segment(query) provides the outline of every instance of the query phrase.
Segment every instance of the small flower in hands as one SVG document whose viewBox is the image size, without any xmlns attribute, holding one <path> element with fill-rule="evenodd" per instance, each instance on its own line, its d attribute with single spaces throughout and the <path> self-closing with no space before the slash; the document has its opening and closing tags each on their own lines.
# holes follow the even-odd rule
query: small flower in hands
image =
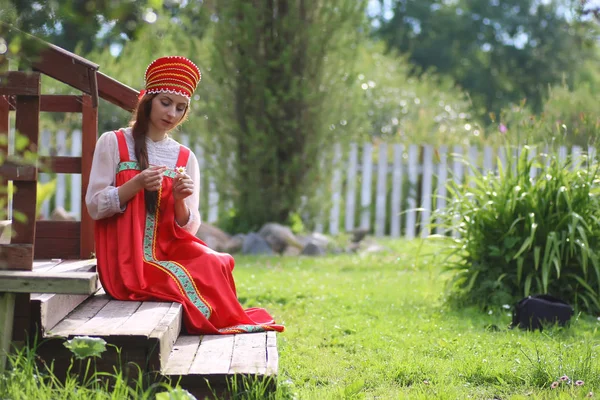
<svg viewBox="0 0 600 400">
<path fill-rule="evenodd" d="M 177 170 L 178 174 L 174 180 L 173 191 L 173 195 L 176 200 L 182 200 L 193 194 L 194 184 L 192 180 L 185 172 L 181 173 Z M 183 168 L 185 171 L 185 167 L 179 167 L 177 168 Z"/>
<path fill-rule="evenodd" d="M 177 166 L 179 167 L 175 167 L 175 172 L 178 174 L 185 175 L 186 173 L 186 167 L 182 166 Z"/>
<path fill-rule="evenodd" d="M 167 168 L 163 166 L 151 166 L 140 173 L 136 178 L 142 187 L 144 189 L 150 191 L 158 191 L 161 186 L 163 177 L 163 173 Z"/>
</svg>

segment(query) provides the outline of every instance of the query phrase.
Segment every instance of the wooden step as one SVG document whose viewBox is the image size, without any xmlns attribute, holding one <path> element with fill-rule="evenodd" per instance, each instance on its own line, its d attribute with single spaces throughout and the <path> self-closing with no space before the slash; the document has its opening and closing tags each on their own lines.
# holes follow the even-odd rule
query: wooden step
<svg viewBox="0 0 600 400">
<path fill-rule="evenodd" d="M 245 379 L 259 379 L 270 378 L 273 385 L 278 372 L 278 355 L 275 332 L 262 332 L 231 335 L 214 335 L 194 336 L 182 335 L 177 340 L 166 365 L 161 374 L 179 383 L 193 394 L 200 395 L 206 394 L 206 380 L 210 383 L 212 389 L 224 388 L 227 379 L 236 376 L 245 376 Z"/>
<path fill-rule="evenodd" d="M 32 329 L 45 337 L 46 330 L 53 327 L 61 320 L 89 297 L 88 295 L 58 294 L 48 294 L 32 293 L 30 298 Z M 59 273 L 68 272 L 91 272 L 96 270 L 96 259 L 80 260 L 65 260 L 56 259 L 52 260 L 34 260 L 33 271 L 38 272 L 55 272 Z"/>
<path fill-rule="evenodd" d="M 98 369 L 113 372 L 113 367 L 120 362 L 122 366 L 129 362 L 136 362 L 144 371 L 158 372 L 166 363 L 181 329 L 182 315 L 182 308 L 180 304 L 168 302 L 150 302 L 120 301 L 112 299 L 101 290 L 96 295 L 86 300 L 53 327 L 46 330 L 45 337 L 57 339 L 44 342 L 39 353 L 47 360 L 54 360 L 59 373 L 67 367 L 71 354 L 63 345 L 64 340 L 79 336 L 99 337 L 115 347 L 109 346 L 107 351 L 98 362 Z M 120 357 L 115 348 L 120 348 Z"/>
</svg>

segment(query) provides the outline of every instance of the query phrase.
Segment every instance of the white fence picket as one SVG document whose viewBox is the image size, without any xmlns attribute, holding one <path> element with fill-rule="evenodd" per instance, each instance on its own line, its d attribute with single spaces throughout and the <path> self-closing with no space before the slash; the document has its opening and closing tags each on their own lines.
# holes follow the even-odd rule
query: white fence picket
<svg viewBox="0 0 600 400">
<path fill-rule="evenodd" d="M 419 149 L 417 145 L 410 145 L 408 151 L 408 168 L 407 166 L 409 184 L 407 200 L 406 222 L 405 237 L 409 239 L 414 239 L 416 235 L 417 209 L 416 211 L 417 204 L 418 164 L 418 155 Z"/>
<path fill-rule="evenodd" d="M 472 178 L 478 169 L 482 174 L 495 173 L 498 166 L 507 167 L 507 157 L 506 148 L 495 149 L 488 146 L 479 149 L 473 146 L 469 147 L 465 156 L 464 147 L 454 146 L 451 151 L 445 146 L 438 147 L 411 145 L 406 148 L 401 144 L 389 144 L 382 142 L 378 144 L 377 164 L 373 160 L 373 145 L 365 142 L 360 150 L 358 143 L 351 143 L 346 154 L 340 145 L 335 145 L 331 164 L 332 172 L 330 184 L 331 208 L 323 209 L 316 225 L 316 231 L 324 232 L 323 219 L 328 220 L 328 234 L 338 234 L 343 223 L 343 230 L 347 232 L 356 228 L 355 215 L 360 214 L 359 226 L 371 230 L 377 236 L 405 237 L 409 239 L 429 236 L 432 214 L 446 209 L 448 194 L 446 184 L 450 178 L 459 184 L 473 184 Z M 208 223 L 217 223 L 220 206 L 227 210 L 228 204 L 221 202 L 215 176 L 209 173 L 203 147 L 197 143 L 191 143 L 201 169 L 200 192 L 200 213 Z M 55 195 L 50 204 L 58 207 L 69 208 L 69 212 L 79 216 L 81 211 L 81 176 L 77 175 L 56 174 L 57 184 Z M 59 130 L 54 138 L 48 131 L 42 131 L 40 138 L 40 155 L 80 156 L 81 142 L 80 130 L 69 134 Z M 573 167 L 590 165 L 597 153 L 594 147 L 587 147 L 585 156 L 582 147 L 574 146 L 569 149 L 563 146 L 558 149 L 558 158 L 564 160 L 570 155 L 573 160 Z M 535 178 L 547 164 L 547 148 L 540 152 L 535 148 L 530 148 L 529 158 L 541 160 L 530 173 L 530 178 Z M 513 150 L 508 153 L 514 169 L 519 151 Z M 182 134 L 178 139 L 184 145 L 190 147 L 190 138 Z M 48 217 L 50 213 L 47 201 L 42 208 L 42 216 Z M 447 234 L 447 228 L 437 225 L 435 234 Z M 356 210 L 358 181 L 360 185 L 360 209 Z M 40 173 L 40 182 L 48 182 L 50 174 Z M 457 234 L 456 229 L 461 219 L 455 217 L 453 235 Z M 342 201 L 345 205 L 343 222 L 341 221 Z M 377 173 L 375 186 L 373 181 L 374 167 Z M 405 186 L 404 172 L 409 185 Z M 392 185 L 388 189 L 388 179 Z M 358 151 L 362 150 L 361 159 Z M 388 160 L 388 152 L 392 159 Z"/>
<path fill-rule="evenodd" d="M 329 233 L 336 236 L 339 232 L 340 204 L 341 199 L 342 181 L 341 177 L 342 171 L 341 167 L 342 153 L 341 144 L 336 144 L 334 148 L 334 155 L 332 164 L 333 170 L 333 174 L 331 186 L 332 199 L 332 206 L 330 216 Z"/>
<path fill-rule="evenodd" d="M 71 189 L 70 190 L 70 210 L 73 215 L 78 219 L 80 219 L 81 213 L 81 174 L 70 174 Z M 80 130 L 75 130 L 71 135 L 71 142 L 70 155 L 74 157 L 81 157 L 82 141 L 82 134 Z"/>
<path fill-rule="evenodd" d="M 429 228 L 432 204 L 431 194 L 432 196 L 433 166 L 433 148 L 429 145 L 425 145 L 423 148 L 423 168 L 422 175 L 421 214 L 420 229 L 422 238 L 429 236 L 430 230 Z"/>
<path fill-rule="evenodd" d="M 39 154 L 45 156 L 50 156 L 50 150 L 52 145 L 51 140 L 51 135 L 50 131 L 46 130 L 42 130 L 40 133 L 40 141 Z M 48 219 L 50 215 L 50 199 L 46 199 L 41 206 L 40 214 L 43 219 Z M 50 181 L 50 175 L 47 173 L 40 173 L 39 179 L 41 183 L 46 183 Z"/>
<path fill-rule="evenodd" d="M 362 177 L 361 194 L 361 217 L 360 226 L 361 228 L 370 229 L 371 225 L 370 220 L 371 192 L 372 180 L 372 152 L 373 148 L 371 143 L 365 143 L 363 147 Z"/>
<path fill-rule="evenodd" d="M 66 190 L 66 174 L 57 174 L 57 187 L 55 197 L 55 208 L 65 208 Z M 59 156 L 68 156 L 66 145 L 66 132 L 63 130 L 59 130 L 56 135 L 56 154 Z"/>
<path fill-rule="evenodd" d="M 358 146 L 355 142 L 350 145 L 350 150 L 348 162 L 346 194 L 345 223 L 345 230 L 348 232 L 355 228 L 356 191 L 356 181 L 358 158 Z"/>
<path fill-rule="evenodd" d="M 444 210 L 446 207 L 447 187 L 448 171 L 447 146 L 441 146 L 438 151 L 439 156 L 439 160 L 437 176 L 437 186 L 435 203 L 436 205 L 436 210 Z M 436 228 L 436 234 L 442 235 L 445 234 L 445 228 L 441 224 L 441 216 L 438 216 L 436 220 L 437 227 Z"/>
<path fill-rule="evenodd" d="M 391 215 L 390 216 L 391 219 L 390 234 L 393 237 L 399 237 L 401 233 L 401 209 L 402 205 L 403 165 L 402 161 L 404 150 L 404 146 L 400 144 L 394 144 L 392 175 Z"/>
<path fill-rule="evenodd" d="M 381 237 L 385 235 L 386 219 L 387 175 L 387 143 L 380 143 L 379 148 L 377 178 L 375 222 L 375 236 Z"/>
</svg>

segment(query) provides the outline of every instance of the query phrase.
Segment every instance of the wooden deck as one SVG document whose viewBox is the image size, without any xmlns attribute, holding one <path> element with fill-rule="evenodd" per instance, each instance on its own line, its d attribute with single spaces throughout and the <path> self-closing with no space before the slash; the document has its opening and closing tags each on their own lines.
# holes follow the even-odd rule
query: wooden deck
<svg viewBox="0 0 600 400">
<path fill-rule="evenodd" d="M 102 337 L 108 343 L 120 348 L 120 355 L 112 345 L 97 363 L 97 369 L 112 372 L 115 364 L 126 365 L 131 362 L 138 364 L 144 372 L 158 379 L 170 379 L 196 395 L 208 394 L 206 380 L 215 391 L 225 390 L 227 378 L 239 375 L 259 379 L 276 377 L 278 369 L 278 356 L 275 332 L 228 335 L 186 335 L 182 333 L 182 307 L 179 303 L 122 301 L 112 300 L 100 286 L 94 296 L 57 294 L 31 294 L 31 319 L 39 336 L 45 339 L 37 352 L 47 362 L 54 361 L 56 373 L 62 377 L 70 363 L 71 352 L 63 346 L 64 340 L 78 336 Z M 34 262 L 34 271 L 65 273 L 95 271 L 95 260 L 47 260 Z"/>
</svg>

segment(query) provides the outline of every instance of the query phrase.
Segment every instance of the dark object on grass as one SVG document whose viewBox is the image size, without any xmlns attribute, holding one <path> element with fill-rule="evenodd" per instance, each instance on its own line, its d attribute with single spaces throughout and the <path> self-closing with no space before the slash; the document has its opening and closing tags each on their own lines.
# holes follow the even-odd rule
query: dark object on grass
<svg viewBox="0 0 600 400">
<path fill-rule="evenodd" d="M 543 330 L 543 326 L 556 324 L 560 326 L 565 326 L 570 319 L 574 312 L 573 308 L 567 303 L 562 300 L 550 295 L 541 295 L 529 296 L 519 301 L 515 306 L 511 328 L 517 327 L 530 330 Z"/>
</svg>

